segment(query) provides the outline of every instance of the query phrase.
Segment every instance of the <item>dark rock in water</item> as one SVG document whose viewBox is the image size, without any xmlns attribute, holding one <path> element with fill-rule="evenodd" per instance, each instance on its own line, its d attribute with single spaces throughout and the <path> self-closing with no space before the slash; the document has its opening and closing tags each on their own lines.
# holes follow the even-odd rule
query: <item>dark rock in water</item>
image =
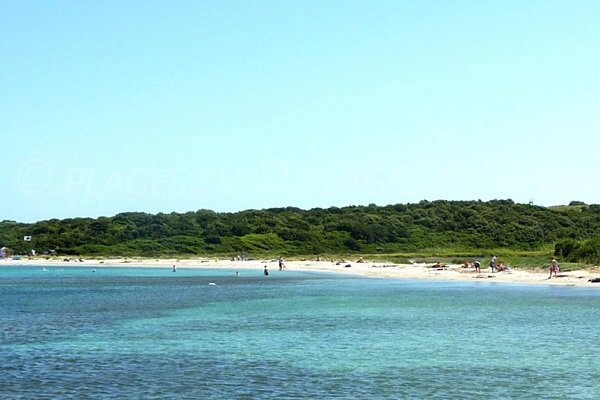
<svg viewBox="0 0 600 400">
<path fill-rule="evenodd" d="M 600 276 L 599 278 L 595 278 L 589 279 L 589 282 L 596 283 L 600 283 Z"/>
</svg>

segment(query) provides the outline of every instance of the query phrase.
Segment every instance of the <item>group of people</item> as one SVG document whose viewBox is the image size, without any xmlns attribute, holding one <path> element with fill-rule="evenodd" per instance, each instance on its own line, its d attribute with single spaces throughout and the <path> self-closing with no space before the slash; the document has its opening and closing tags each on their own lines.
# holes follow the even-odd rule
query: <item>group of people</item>
<svg viewBox="0 0 600 400">
<path fill-rule="evenodd" d="M 498 272 L 510 270 L 510 268 L 506 265 L 502 263 L 498 263 L 496 255 L 493 255 L 490 262 L 491 272 L 494 273 L 495 271 Z"/>
<path fill-rule="evenodd" d="M 509 266 L 501 262 L 498 262 L 498 257 L 493 254 L 489 264 L 492 273 L 506 271 L 510 270 Z M 559 264 L 555 257 L 552 257 L 551 262 L 549 280 L 554 274 L 554 278 L 557 278 L 560 271 Z M 461 266 L 464 268 L 471 268 L 471 266 L 475 268 L 475 272 L 481 273 L 481 262 L 478 260 L 476 260 L 471 263 L 467 262 Z M 286 268 L 282 257 L 278 257 L 278 266 L 280 271 Z M 432 266 L 432 268 L 443 268 L 446 266 L 438 261 L 437 263 Z M 265 276 L 269 276 L 269 271 L 267 266 L 265 263 L 264 267 L 263 272 Z M 361 256 L 358 262 L 364 262 Z M 176 272 L 176 267 L 173 265 L 173 272 Z M 240 275 L 237 272 L 236 275 Z"/>
<path fill-rule="evenodd" d="M 279 271 L 281 271 L 286 268 L 285 265 L 284 261 L 282 257 L 277 258 Z M 265 263 L 263 270 L 263 274 L 266 276 L 270 275 L 269 274 L 269 271 L 267 266 Z"/>
<path fill-rule="evenodd" d="M 499 260 L 496 255 L 492 255 L 489 265 L 492 273 L 510 270 L 509 266 L 497 261 Z M 548 279 L 551 279 L 552 277 L 557 278 L 560 271 L 560 267 L 558 262 L 556 258 L 552 256 L 550 266 L 550 275 Z M 472 263 L 475 268 L 476 272 L 481 273 L 481 265 L 480 261 L 476 260 Z M 472 265 L 467 261 L 462 267 L 469 267 Z"/>
<path fill-rule="evenodd" d="M 472 262 L 467 261 L 460 267 L 465 268 L 475 268 L 475 272 L 480 273 L 481 273 L 481 262 L 478 260 L 476 260 L 471 263 Z"/>
<path fill-rule="evenodd" d="M 497 272 L 510 270 L 509 266 L 503 263 L 499 263 L 496 255 L 492 255 L 489 265 L 492 273 Z M 475 272 L 481 273 L 481 262 L 478 260 L 474 260 L 472 263 L 468 261 L 461 266 L 464 268 L 475 268 Z"/>
</svg>

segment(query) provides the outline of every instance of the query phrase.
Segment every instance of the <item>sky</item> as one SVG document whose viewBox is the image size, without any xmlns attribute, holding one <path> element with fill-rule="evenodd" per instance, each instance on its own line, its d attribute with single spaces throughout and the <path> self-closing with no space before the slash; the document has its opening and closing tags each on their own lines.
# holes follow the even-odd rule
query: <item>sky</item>
<svg viewBox="0 0 600 400">
<path fill-rule="evenodd" d="M 382 205 L 442 199 L 451 200 L 505 199 L 547 206 L 579 201 L 600 203 L 598 150 L 600 146 L 600 8 L 596 1 L 309 1 L 0 1 L 0 180 L 4 189 L 0 199 L 0 219 L 27 222 L 56 218 L 111 216 L 121 212 L 183 212 L 207 209 L 223 212 L 291 206 L 303 208 L 375 204 Z"/>
</svg>

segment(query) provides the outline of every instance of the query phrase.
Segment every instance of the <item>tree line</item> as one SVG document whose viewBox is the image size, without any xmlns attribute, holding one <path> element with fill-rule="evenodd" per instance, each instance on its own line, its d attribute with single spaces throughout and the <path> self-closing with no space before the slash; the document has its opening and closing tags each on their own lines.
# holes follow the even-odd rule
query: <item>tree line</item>
<svg viewBox="0 0 600 400">
<path fill-rule="evenodd" d="M 533 250 L 568 240 L 574 243 L 585 243 L 600 236 L 600 205 L 586 205 L 558 210 L 532 205 L 515 203 L 511 200 L 475 201 L 424 201 L 418 203 L 381 206 L 376 205 L 302 209 L 291 207 L 223 213 L 203 209 L 185 213 L 152 214 L 136 212 L 121 213 L 111 217 L 59 219 L 46 220 L 28 224 L 11 221 L 0 222 L 0 246 L 5 246 L 16 254 L 25 254 L 34 248 L 38 253 L 54 251 L 60 254 L 94 256 L 197 256 L 245 253 L 260 255 L 283 255 L 287 256 L 354 253 L 385 254 L 422 251 L 428 249 L 451 249 L 480 250 L 502 248 Z M 23 241 L 24 236 L 31 236 L 31 241 Z"/>
</svg>

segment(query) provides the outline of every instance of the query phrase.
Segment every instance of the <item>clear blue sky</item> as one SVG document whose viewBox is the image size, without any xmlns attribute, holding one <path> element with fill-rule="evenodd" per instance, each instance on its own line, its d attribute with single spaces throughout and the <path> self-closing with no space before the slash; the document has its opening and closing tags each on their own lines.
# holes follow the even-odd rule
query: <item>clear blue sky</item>
<svg viewBox="0 0 600 400">
<path fill-rule="evenodd" d="M 600 74 L 600 6 L 594 1 L 22 1 L 0 0 L 0 177 L 3 188 L 0 204 L 0 218 L 28 222 L 42 219 L 110 215 L 125 211 L 182 212 L 203 208 L 226 211 L 285 206 L 306 208 L 368 204 L 391 204 L 440 199 L 459 200 L 507 198 L 544 205 L 564 204 L 576 200 L 600 204 Z"/>
</svg>

